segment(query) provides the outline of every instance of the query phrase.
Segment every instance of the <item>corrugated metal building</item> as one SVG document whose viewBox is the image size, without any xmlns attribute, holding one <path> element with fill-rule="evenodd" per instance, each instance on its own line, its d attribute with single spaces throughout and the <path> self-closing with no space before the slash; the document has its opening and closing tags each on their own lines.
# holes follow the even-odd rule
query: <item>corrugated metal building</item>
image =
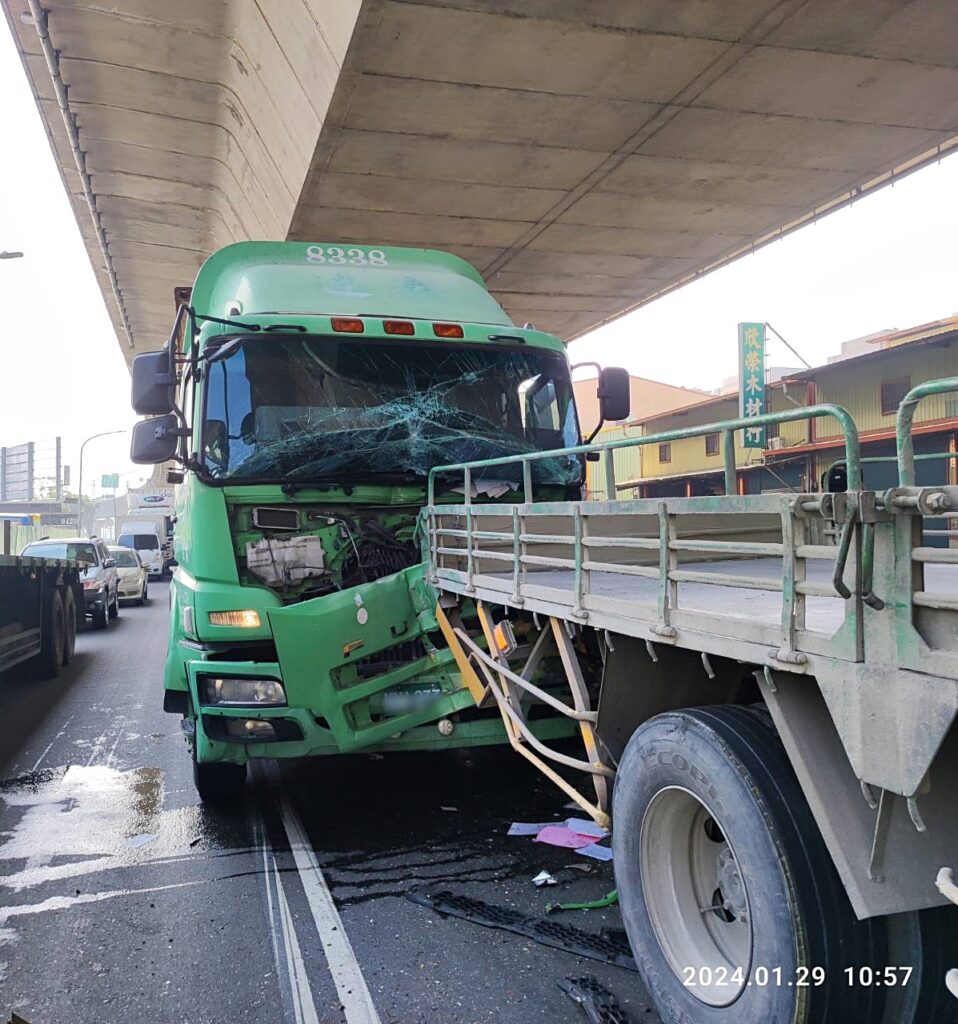
<svg viewBox="0 0 958 1024">
<path fill-rule="evenodd" d="M 904 331 L 889 332 L 847 347 L 848 352 L 823 366 L 790 375 L 768 385 L 769 408 L 773 412 L 820 403 L 836 404 L 848 409 L 860 430 L 863 458 L 880 460 L 864 463 L 865 487 L 880 490 L 896 485 L 895 448 L 895 414 L 900 400 L 911 387 L 928 380 L 958 374 L 958 316 Z M 736 458 L 740 493 L 841 489 L 842 439 L 836 423 L 828 419 L 785 424 L 768 432 L 766 450 L 741 448 L 741 432 L 736 433 Z M 714 434 L 687 439 L 649 444 L 625 453 L 615 467 L 621 493 L 644 497 L 722 493 L 724 489 L 721 437 Z M 943 456 L 917 462 L 918 484 L 956 483 L 956 460 L 945 457 L 956 452 L 958 441 L 958 394 L 928 398 L 919 406 L 915 419 L 916 453 Z M 662 414 L 642 417 L 623 429 L 647 437 L 674 430 L 738 417 L 738 395 L 732 392 Z"/>
</svg>

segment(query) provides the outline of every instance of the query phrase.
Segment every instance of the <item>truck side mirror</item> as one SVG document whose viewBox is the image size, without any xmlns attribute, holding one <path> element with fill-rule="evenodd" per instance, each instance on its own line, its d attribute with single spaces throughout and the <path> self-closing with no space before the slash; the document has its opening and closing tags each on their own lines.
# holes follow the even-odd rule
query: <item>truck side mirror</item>
<svg viewBox="0 0 958 1024">
<path fill-rule="evenodd" d="M 599 402 L 601 420 L 605 422 L 625 420 L 629 416 L 631 403 L 630 375 L 624 367 L 605 367 L 599 371 L 597 394 Z"/>
<path fill-rule="evenodd" d="M 176 456 L 179 440 L 183 432 L 174 413 L 140 421 L 133 426 L 130 461 L 137 464 L 154 465 L 170 461 Z"/>
<path fill-rule="evenodd" d="M 141 415 L 163 415 L 171 412 L 174 406 L 174 392 L 176 378 L 169 350 L 165 349 L 160 351 L 145 353 L 136 356 L 133 361 L 132 368 L 131 400 L 134 411 Z"/>
</svg>

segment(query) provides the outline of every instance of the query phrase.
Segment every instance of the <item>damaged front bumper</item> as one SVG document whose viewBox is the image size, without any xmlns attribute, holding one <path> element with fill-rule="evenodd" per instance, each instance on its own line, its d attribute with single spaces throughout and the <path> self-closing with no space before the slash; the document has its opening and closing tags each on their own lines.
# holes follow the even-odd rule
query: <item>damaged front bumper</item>
<svg viewBox="0 0 958 1024">
<path fill-rule="evenodd" d="M 223 660 L 222 652 L 207 651 L 202 643 L 180 643 L 190 654 L 184 660 L 198 761 L 244 761 L 257 757 L 297 757 L 365 749 L 463 745 L 465 735 L 440 735 L 433 726 L 424 733 L 421 728 L 474 705 L 474 698 L 463 685 L 451 651 L 436 647 L 429 636 L 438 632 L 431 589 L 423 582 L 421 565 L 374 582 L 267 612 L 275 650 L 274 661 Z M 285 704 L 217 703 L 209 699 L 207 680 L 273 680 L 282 687 Z M 505 736 L 498 721 L 483 722 L 473 742 L 502 742 Z"/>
</svg>

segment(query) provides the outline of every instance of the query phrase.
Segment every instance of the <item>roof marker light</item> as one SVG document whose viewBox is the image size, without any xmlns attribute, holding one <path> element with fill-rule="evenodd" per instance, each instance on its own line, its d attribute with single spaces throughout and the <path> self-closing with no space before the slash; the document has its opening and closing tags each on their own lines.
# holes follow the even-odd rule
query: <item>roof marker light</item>
<svg viewBox="0 0 958 1024">
<path fill-rule="evenodd" d="M 440 338 L 464 338 L 463 327 L 457 324 L 441 323 L 433 323 L 433 329 L 434 335 Z"/>
<path fill-rule="evenodd" d="M 357 318 L 349 318 L 333 317 L 331 321 L 333 331 L 344 333 L 349 333 L 360 334 L 364 332 L 364 324 L 362 320 Z"/>
<path fill-rule="evenodd" d="M 412 322 L 403 320 L 383 320 L 384 333 L 392 335 L 404 335 L 409 336 L 415 334 L 415 327 Z"/>
</svg>

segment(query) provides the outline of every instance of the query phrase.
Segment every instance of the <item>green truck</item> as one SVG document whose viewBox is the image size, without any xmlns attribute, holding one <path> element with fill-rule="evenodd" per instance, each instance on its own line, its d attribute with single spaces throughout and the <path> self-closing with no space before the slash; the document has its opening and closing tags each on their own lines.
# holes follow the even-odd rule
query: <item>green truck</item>
<svg viewBox="0 0 958 1024">
<path fill-rule="evenodd" d="M 133 371 L 134 409 L 157 416 L 136 426 L 134 462 L 179 461 L 171 629 L 164 707 L 184 717 L 199 791 L 205 799 L 228 798 L 241 786 L 250 758 L 307 756 L 348 751 L 426 749 L 506 742 L 503 724 L 496 708 L 478 709 L 442 631 L 449 624 L 424 576 L 422 524 L 429 470 L 441 463 L 566 447 L 580 442 L 567 359 L 559 339 L 511 323 L 471 266 L 452 255 L 433 251 L 279 243 L 238 243 L 215 254 L 203 265 L 164 352 L 137 356 Z M 581 456 L 542 473 L 544 492 L 560 499 L 579 494 L 584 474 Z M 545 740 L 571 733 L 565 718 L 554 716 L 535 726 Z M 506 497 L 513 489 L 500 472 L 476 484 L 483 493 Z M 607 403 L 624 395 L 624 376 L 606 372 Z"/>
<path fill-rule="evenodd" d="M 181 717 L 203 799 L 235 799 L 251 759 L 508 743 L 613 834 L 616 879 L 628 938 L 659 1014 L 668 1024 L 846 1024 L 945 1024 L 958 1018 L 944 978 L 958 960 L 958 924 L 951 870 L 958 852 L 958 608 L 955 548 L 925 543 L 925 528 L 958 510 L 958 487 L 916 488 L 910 418 L 923 396 L 958 389 L 958 378 L 922 385 L 907 396 L 899 412 L 900 486 L 883 493 L 863 490 L 858 429 L 844 408 L 825 405 L 600 444 L 582 441 L 562 342 L 510 321 L 471 266 L 446 253 L 398 248 L 291 243 L 237 243 L 204 263 L 163 351 L 137 356 L 133 369 L 134 436 L 133 461 L 175 465 L 175 561 L 164 707 Z M 845 490 L 836 493 L 738 495 L 734 431 L 808 417 L 833 420 L 845 442 Z M 617 489 L 615 450 L 718 432 L 724 441 L 725 495 L 634 500 Z M 628 375 L 613 367 L 598 377 L 601 414 L 610 421 L 628 415 Z M 609 501 L 583 501 L 584 462 L 599 459 Z"/>
</svg>

